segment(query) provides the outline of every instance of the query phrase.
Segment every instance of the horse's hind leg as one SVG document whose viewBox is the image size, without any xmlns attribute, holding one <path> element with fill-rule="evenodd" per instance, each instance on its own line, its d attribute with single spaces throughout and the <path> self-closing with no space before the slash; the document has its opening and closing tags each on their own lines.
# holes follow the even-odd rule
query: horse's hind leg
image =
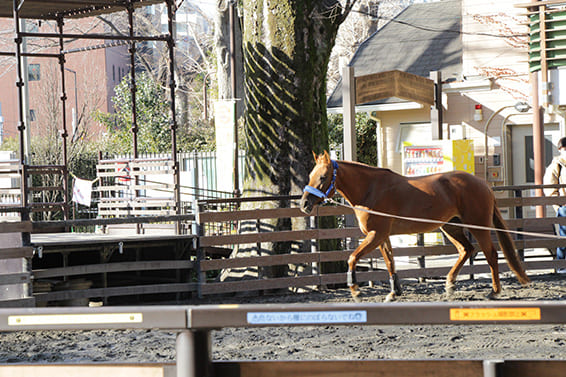
<svg viewBox="0 0 566 377">
<path fill-rule="evenodd" d="M 357 301 L 359 300 L 358 297 L 360 293 L 358 285 L 356 279 L 355 275 L 356 265 L 361 258 L 373 250 L 385 240 L 382 238 L 378 238 L 375 231 L 371 231 L 367 233 L 366 238 L 362 242 L 350 256 L 348 260 L 348 264 L 347 283 L 351 291 L 352 297 Z"/>
<path fill-rule="evenodd" d="M 470 231 L 474 237 L 478 242 L 483 252 L 490 267 L 492 278 L 492 292 L 488 296 L 488 298 L 495 298 L 501 291 L 501 287 L 499 275 L 497 250 L 494 245 L 491 238 L 490 232 L 486 230 L 471 229 Z"/>
<path fill-rule="evenodd" d="M 390 240 L 388 237 L 379 247 L 382 255 L 386 264 L 390 277 L 390 284 L 391 290 L 385 300 L 387 302 L 395 300 L 396 295 L 402 295 L 402 289 L 399 280 L 395 271 L 395 265 Z"/>
<path fill-rule="evenodd" d="M 441 227 L 441 230 L 445 235 L 454 245 L 457 249 L 459 255 L 458 259 L 446 277 L 446 284 L 445 288 L 448 296 L 452 295 L 454 291 L 456 279 L 465 262 L 472 256 L 475 250 L 473 246 L 465 234 L 463 228 L 447 224 Z M 452 220 L 456 222 L 460 220 Z"/>
</svg>

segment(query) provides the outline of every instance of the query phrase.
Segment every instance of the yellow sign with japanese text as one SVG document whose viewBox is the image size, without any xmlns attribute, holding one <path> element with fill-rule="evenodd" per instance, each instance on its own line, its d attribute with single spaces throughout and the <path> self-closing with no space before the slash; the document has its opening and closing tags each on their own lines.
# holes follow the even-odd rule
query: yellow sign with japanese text
<svg viewBox="0 0 566 377">
<path fill-rule="evenodd" d="M 524 321 L 541 320 L 541 313 L 540 308 L 534 307 L 523 308 L 519 307 L 511 307 L 507 308 L 450 308 L 450 320 L 453 321 Z"/>
</svg>

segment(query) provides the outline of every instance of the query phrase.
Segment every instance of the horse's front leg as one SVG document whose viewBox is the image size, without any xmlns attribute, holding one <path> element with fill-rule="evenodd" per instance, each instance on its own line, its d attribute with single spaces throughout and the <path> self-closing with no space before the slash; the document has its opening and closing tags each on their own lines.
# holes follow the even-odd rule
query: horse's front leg
<svg viewBox="0 0 566 377">
<path fill-rule="evenodd" d="M 397 296 L 402 294 L 402 289 L 397 275 L 395 269 L 395 265 L 390 240 L 388 237 L 379 247 L 382 255 L 386 264 L 390 277 L 390 293 L 386 296 L 385 302 L 389 302 L 395 300 Z"/>
<path fill-rule="evenodd" d="M 352 296 L 354 300 L 358 302 L 360 293 L 355 274 L 356 265 L 361 258 L 373 250 L 383 242 L 383 238 L 378 238 L 375 231 L 371 231 L 366 234 L 366 238 L 362 242 L 350 256 L 348 261 L 347 284 L 351 291 Z"/>
</svg>

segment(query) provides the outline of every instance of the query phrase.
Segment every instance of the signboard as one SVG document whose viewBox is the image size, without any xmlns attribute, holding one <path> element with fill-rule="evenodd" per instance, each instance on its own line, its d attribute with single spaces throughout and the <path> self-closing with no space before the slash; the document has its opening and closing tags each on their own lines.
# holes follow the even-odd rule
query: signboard
<svg viewBox="0 0 566 377">
<path fill-rule="evenodd" d="M 506 307 L 504 308 L 454 308 L 450 309 L 450 320 L 453 321 L 524 321 L 541 320 L 541 310 L 537 307 Z"/>
<path fill-rule="evenodd" d="M 94 313 L 92 314 L 52 314 L 38 315 L 34 314 L 30 315 L 13 315 L 8 317 L 8 326 L 27 326 L 34 325 L 38 326 L 51 325 L 75 325 L 80 324 L 84 325 L 89 324 L 116 324 L 139 323 L 143 322 L 143 313 Z"/>
<path fill-rule="evenodd" d="M 429 79 L 416 75 L 396 70 L 392 71 L 378 73 L 357 77 L 355 85 L 356 91 L 356 104 L 361 104 L 375 101 L 386 98 L 395 97 L 428 105 L 433 106 L 435 102 L 434 99 L 434 82 Z"/>
<path fill-rule="evenodd" d="M 234 157 L 234 133 L 235 111 L 236 100 L 219 100 L 214 102 L 216 150 L 216 167 L 217 189 L 220 191 L 233 192 L 234 188 L 233 179 Z"/>
<path fill-rule="evenodd" d="M 352 311 L 308 311 L 286 312 L 247 312 L 247 323 L 255 325 L 265 325 L 304 324 L 348 323 L 367 323 L 367 312 L 364 310 L 356 310 Z"/>
</svg>

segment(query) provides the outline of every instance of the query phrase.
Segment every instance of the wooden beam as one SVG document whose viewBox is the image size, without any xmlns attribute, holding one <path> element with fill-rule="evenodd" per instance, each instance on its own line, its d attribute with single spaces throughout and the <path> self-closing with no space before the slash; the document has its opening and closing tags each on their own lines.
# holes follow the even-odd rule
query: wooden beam
<svg viewBox="0 0 566 377">
<path fill-rule="evenodd" d="M 168 270 L 185 269 L 191 269 L 195 266 L 193 262 L 186 260 L 158 260 L 154 261 L 120 262 L 72 266 L 70 267 L 51 268 L 47 269 L 33 270 L 33 275 L 35 279 L 42 279 L 56 277 L 60 277 L 82 275 L 101 273 L 117 272 L 138 271 Z"/>
<path fill-rule="evenodd" d="M 192 292 L 196 291 L 196 283 L 178 283 L 174 284 L 162 284 L 142 285 L 126 286 L 106 288 L 98 288 L 79 290 L 72 290 L 52 292 L 43 293 L 39 293 L 34 296 L 38 302 L 57 301 L 68 300 L 80 298 L 101 297 L 126 296 L 144 294 L 170 293 L 181 292 Z"/>
<path fill-rule="evenodd" d="M 213 364 L 215 376 L 219 377 L 238 376 L 254 377 L 269 376 L 317 377 L 324 376 L 387 377 L 401 376 L 410 377 L 434 376 L 439 377 L 483 377 L 483 362 L 479 360 L 465 360 L 461 361 L 453 360 L 359 360 L 351 361 L 319 360 L 317 361 L 251 361 L 229 362 L 217 362 Z M 563 365 L 558 365 L 553 369 L 548 369 L 560 374 L 558 367 Z M 553 375 L 551 374 L 530 374 L 534 375 Z"/>
<path fill-rule="evenodd" d="M 0 233 L 6 233 L 27 232 L 31 232 L 32 230 L 32 222 L 30 221 L 24 221 L 22 222 L 0 222 Z"/>
<path fill-rule="evenodd" d="M 29 258 L 33 257 L 33 247 L 24 246 L 24 247 L 1 248 L 0 251 L 0 259 L 23 258 Z"/>
<path fill-rule="evenodd" d="M 514 4 L 514 7 L 519 8 L 531 8 L 541 6 L 547 6 L 558 5 L 562 4 L 566 5 L 566 1 L 562 0 L 544 0 L 542 1 L 536 1 L 528 3 L 526 3 Z"/>
</svg>

